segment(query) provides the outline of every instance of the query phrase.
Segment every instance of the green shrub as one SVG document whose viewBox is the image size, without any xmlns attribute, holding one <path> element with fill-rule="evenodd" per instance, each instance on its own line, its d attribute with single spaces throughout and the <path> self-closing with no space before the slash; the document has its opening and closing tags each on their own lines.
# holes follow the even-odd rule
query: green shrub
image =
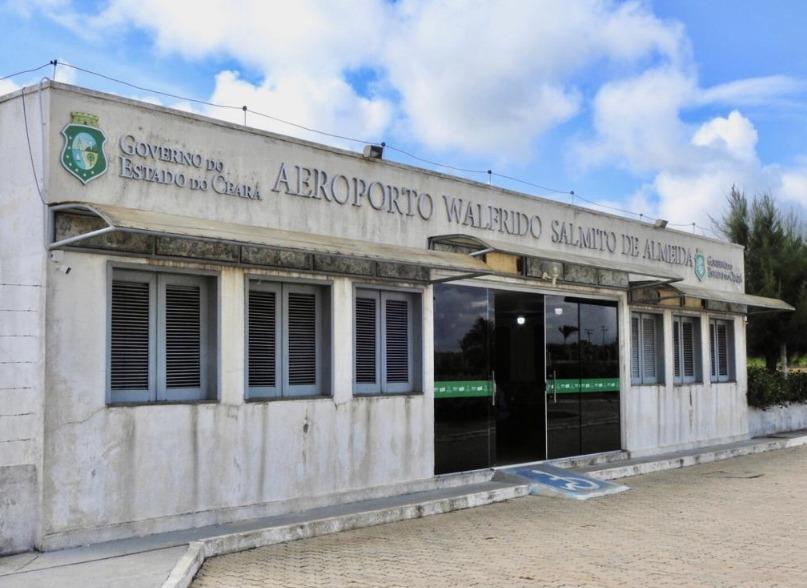
<svg viewBox="0 0 807 588">
<path fill-rule="evenodd" d="M 787 378 L 780 372 L 770 373 L 762 367 L 748 367 L 748 385 L 747 396 L 749 405 L 764 409 L 772 406 L 790 403 L 807 403 L 807 373 L 801 372 L 791 372 Z"/>
</svg>

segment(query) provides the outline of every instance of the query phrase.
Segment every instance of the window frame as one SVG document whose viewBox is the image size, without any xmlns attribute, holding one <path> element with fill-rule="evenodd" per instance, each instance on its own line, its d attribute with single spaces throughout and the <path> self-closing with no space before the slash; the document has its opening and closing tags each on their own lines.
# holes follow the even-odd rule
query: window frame
<svg viewBox="0 0 807 588">
<path fill-rule="evenodd" d="M 247 279 L 244 332 L 245 336 L 244 354 L 245 368 L 245 379 L 247 398 L 258 399 L 282 398 L 283 379 L 284 373 L 282 355 L 282 335 L 283 331 L 282 320 L 283 314 L 281 310 L 283 305 L 282 283 Z M 250 335 L 250 308 L 249 304 L 250 294 L 254 290 L 265 292 L 271 292 L 275 294 L 275 386 L 250 386 L 249 381 L 250 357 L 249 339 Z"/>
<path fill-rule="evenodd" d="M 354 395 L 363 397 L 370 396 L 413 395 L 422 394 L 422 386 L 418 372 L 421 364 L 422 345 L 421 328 L 418 322 L 422 316 L 422 291 L 416 290 L 393 289 L 362 284 L 354 286 L 352 304 L 352 320 L 351 325 L 353 336 L 352 378 Z M 408 382 L 387 382 L 387 363 L 386 344 L 387 340 L 386 317 L 386 302 L 390 300 L 402 300 L 408 303 L 408 322 L 407 327 L 408 349 Z M 358 298 L 372 298 L 376 300 L 375 323 L 376 340 L 375 369 L 376 379 L 374 383 L 357 383 L 356 362 L 357 353 L 356 304 Z"/>
<path fill-rule="evenodd" d="M 352 306 L 353 357 L 352 374 L 354 393 L 358 395 L 366 395 L 381 394 L 381 383 L 383 379 L 383 371 L 381 365 L 382 350 L 381 323 L 381 290 L 356 287 L 354 291 Z M 358 298 L 372 298 L 375 302 L 374 322 L 375 326 L 375 351 L 374 355 L 375 373 L 375 381 L 371 383 L 357 381 L 356 363 L 357 359 L 357 332 L 356 325 L 357 317 L 356 306 Z"/>
<path fill-rule="evenodd" d="M 710 317 L 709 321 L 710 347 L 710 381 L 713 383 L 726 383 L 735 381 L 735 371 L 734 367 L 735 353 L 734 321 L 732 319 L 716 317 Z M 719 325 L 723 325 L 726 330 L 726 373 L 722 374 L 718 373 L 719 367 L 719 351 L 717 333 L 717 329 Z"/>
<path fill-rule="evenodd" d="M 389 291 L 381 291 L 381 318 L 380 322 L 381 334 L 381 394 L 408 394 L 414 392 L 415 388 L 414 367 L 415 363 L 414 322 L 417 315 L 415 311 L 415 298 L 408 293 Z M 408 307 L 407 328 L 407 382 L 387 382 L 388 368 L 387 342 L 388 332 L 386 319 L 387 315 L 387 304 L 389 300 L 405 301 Z"/>
<path fill-rule="evenodd" d="M 110 267 L 108 272 L 106 329 L 107 333 L 106 356 L 106 404 L 133 403 L 153 403 L 157 401 L 157 354 L 158 343 L 157 331 L 157 272 L 114 267 Z M 112 336 L 113 282 L 122 274 L 125 279 L 118 280 L 139 283 L 147 283 L 149 287 L 149 294 L 148 383 L 148 389 L 128 389 L 112 390 Z"/>
<path fill-rule="evenodd" d="M 158 345 L 157 378 L 157 401 L 170 402 L 180 402 L 204 399 L 205 391 L 209 389 L 207 368 L 208 362 L 208 337 L 209 319 L 207 310 L 208 306 L 208 295 L 204 277 L 184 274 L 172 274 L 168 272 L 160 272 L 157 278 L 158 297 L 157 312 L 157 337 Z M 200 388 L 193 387 L 173 388 L 169 389 L 167 385 L 167 349 L 166 324 L 167 310 L 166 293 L 168 285 L 199 286 L 200 328 Z"/>
<path fill-rule="evenodd" d="M 672 318 L 673 356 L 673 385 L 685 385 L 703 383 L 702 368 L 702 348 L 701 317 L 681 314 L 673 314 Z M 685 361 L 684 330 L 682 326 L 685 322 L 692 325 L 692 343 L 693 375 L 684 374 Z M 677 359 L 680 369 L 680 375 L 675 375 L 675 365 Z"/>
<path fill-rule="evenodd" d="M 288 398 L 311 397 L 322 396 L 323 384 L 322 366 L 324 349 L 322 341 L 322 299 L 321 288 L 310 284 L 288 283 L 282 283 L 283 298 L 283 304 L 281 309 L 282 329 L 281 350 L 283 373 L 281 397 Z M 288 302 L 291 293 L 314 294 L 315 320 L 315 384 L 293 385 L 289 383 L 289 359 L 288 346 L 289 325 Z"/>
<path fill-rule="evenodd" d="M 664 354 L 665 350 L 664 341 L 664 335 L 663 314 L 640 311 L 630 311 L 630 336 L 631 344 L 630 367 L 631 385 L 641 386 L 664 385 Z M 649 376 L 645 375 L 644 326 L 643 320 L 653 320 L 655 331 L 654 335 L 655 341 L 655 376 Z M 638 320 L 637 340 L 634 347 L 633 332 L 633 319 Z M 634 348 L 637 352 L 638 376 L 634 376 Z"/>
<path fill-rule="evenodd" d="M 220 331 L 218 323 L 218 274 L 214 272 L 194 271 L 181 268 L 132 265 L 109 263 L 107 267 L 106 354 L 106 404 L 110 406 L 217 402 L 218 350 Z M 148 389 L 112 390 L 112 313 L 114 281 L 149 283 L 149 332 Z M 165 296 L 166 286 L 171 284 L 196 285 L 200 290 L 199 306 L 200 310 L 200 387 L 168 389 L 166 382 L 166 301 Z M 211 345 L 215 346 L 214 353 L 210 353 Z M 211 355 L 215 365 L 210 365 Z"/>
<path fill-rule="evenodd" d="M 251 274 L 245 276 L 244 303 L 244 399 L 249 402 L 308 400 L 331 398 L 332 362 L 330 355 L 332 351 L 332 334 L 330 330 L 333 322 L 332 282 L 286 280 L 281 276 L 267 276 Z M 312 385 L 289 385 L 288 380 L 289 369 L 288 344 L 288 294 L 293 292 L 304 293 L 313 293 L 315 297 L 315 344 L 316 352 L 315 365 L 316 383 Z M 250 386 L 249 381 L 250 360 L 249 355 L 249 297 L 252 290 L 272 291 L 276 294 L 275 323 L 275 387 Z"/>
</svg>

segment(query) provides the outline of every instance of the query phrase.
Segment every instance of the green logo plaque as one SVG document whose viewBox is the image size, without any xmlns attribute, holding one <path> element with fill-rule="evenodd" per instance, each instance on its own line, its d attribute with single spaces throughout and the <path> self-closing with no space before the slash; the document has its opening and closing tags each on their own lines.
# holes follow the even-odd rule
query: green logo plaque
<svg viewBox="0 0 807 588">
<path fill-rule="evenodd" d="M 65 169 L 84 184 L 102 175 L 107 169 L 107 160 L 103 149 L 107 138 L 98 126 L 98 117 L 90 114 L 74 112 L 71 115 L 71 122 L 64 127 L 62 132 L 65 142 L 61 157 L 61 163 Z"/>
<path fill-rule="evenodd" d="M 706 264 L 704 255 L 699 249 L 694 258 L 694 272 L 699 281 L 703 280 L 706 274 Z"/>
</svg>

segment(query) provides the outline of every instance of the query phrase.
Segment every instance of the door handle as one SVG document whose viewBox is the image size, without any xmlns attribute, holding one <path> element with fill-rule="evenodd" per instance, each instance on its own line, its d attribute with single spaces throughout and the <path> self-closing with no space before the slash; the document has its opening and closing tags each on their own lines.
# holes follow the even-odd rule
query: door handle
<svg viewBox="0 0 807 588">
<path fill-rule="evenodd" d="M 492 390 L 491 400 L 492 406 L 495 406 L 496 402 L 496 389 L 495 370 L 491 372 L 491 392 Z"/>
</svg>

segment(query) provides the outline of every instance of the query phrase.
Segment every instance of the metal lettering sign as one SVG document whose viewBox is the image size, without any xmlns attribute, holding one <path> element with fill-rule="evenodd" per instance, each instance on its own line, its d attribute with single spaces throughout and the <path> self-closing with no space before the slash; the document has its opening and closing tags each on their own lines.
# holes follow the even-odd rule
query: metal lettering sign
<svg viewBox="0 0 807 588">
<path fill-rule="evenodd" d="M 485 196 L 473 185 L 466 194 L 458 183 L 441 187 L 416 175 L 388 175 L 385 166 L 357 173 L 354 168 L 341 169 L 331 158 L 315 165 L 276 159 L 246 171 L 240 168 L 243 153 L 233 152 L 234 165 L 221 156 L 219 143 L 211 142 L 210 153 L 179 140 L 154 139 L 154 133 L 141 129 L 137 131 L 122 131 L 117 137 L 116 177 L 124 181 L 164 187 L 169 189 L 213 194 L 247 200 L 308 199 L 312 205 L 345 210 L 370 209 L 384 223 L 426 223 L 438 225 L 441 232 L 455 234 L 490 234 L 492 244 L 501 235 L 512 241 L 516 238 L 550 258 L 552 251 L 575 251 L 583 256 L 599 261 L 622 259 L 638 267 L 668 266 L 686 278 L 686 273 L 699 281 L 716 280 L 742 286 L 743 278 L 740 260 L 717 244 L 713 250 L 704 252 L 688 239 L 638 224 L 620 222 L 607 215 L 573 214 L 544 203 Z M 105 173 L 108 163 L 104 148 L 106 137 L 98 125 L 98 118 L 92 114 L 72 113 L 72 121 L 61 130 L 65 143 L 60 162 L 68 172 L 85 184 Z M 556 273 L 540 274 L 554 283 L 563 276 L 561 268 Z M 446 394 L 466 393 L 451 389 Z"/>
</svg>

